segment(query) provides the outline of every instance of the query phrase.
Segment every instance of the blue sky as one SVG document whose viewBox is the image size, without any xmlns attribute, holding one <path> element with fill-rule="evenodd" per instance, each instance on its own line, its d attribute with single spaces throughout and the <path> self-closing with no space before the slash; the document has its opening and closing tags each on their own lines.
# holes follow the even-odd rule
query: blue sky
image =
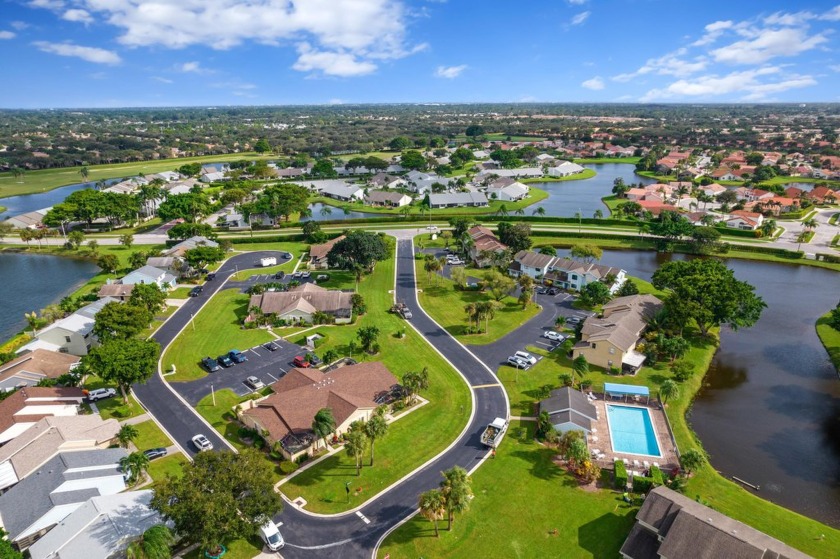
<svg viewBox="0 0 840 559">
<path fill-rule="evenodd" d="M 569 0 L 447 0 L 0 0 L 0 56 L 5 84 L 0 93 L 0 107 L 11 108 L 423 102 L 619 102 L 840 101 L 840 3 L 803 0 L 791 1 Z"/>
</svg>

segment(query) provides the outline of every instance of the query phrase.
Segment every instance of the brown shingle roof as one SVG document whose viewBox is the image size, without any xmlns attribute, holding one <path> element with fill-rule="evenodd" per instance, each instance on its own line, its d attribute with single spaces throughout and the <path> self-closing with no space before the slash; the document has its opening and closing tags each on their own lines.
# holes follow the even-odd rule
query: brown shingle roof
<svg viewBox="0 0 840 559">
<path fill-rule="evenodd" d="M 97 294 L 99 298 L 107 297 L 124 298 L 129 296 L 133 290 L 134 286 L 133 284 L 119 284 L 116 283 L 112 284 L 107 284 L 102 286 Z"/>
<path fill-rule="evenodd" d="M 41 349 L 35 349 L 34 351 L 27 353 L 0 366 L 0 381 L 20 373 L 27 373 L 52 378 L 56 378 L 68 372 L 71 366 L 81 360 L 78 356 Z"/>
<path fill-rule="evenodd" d="M 663 306 L 662 301 L 650 294 L 632 295 L 615 299 L 603 306 L 603 318 L 593 317 L 587 318 L 581 331 L 582 342 L 589 343 L 596 341 L 608 341 L 623 351 L 627 351 L 633 347 L 646 326 L 646 320 L 661 310 Z"/>
<path fill-rule="evenodd" d="M 345 238 L 345 235 L 340 236 L 321 244 L 315 244 L 311 245 L 309 254 L 312 260 L 320 260 L 324 259 L 336 243 Z"/>
<path fill-rule="evenodd" d="M 310 283 L 306 283 L 283 292 L 279 291 L 262 293 L 251 297 L 249 307 L 258 306 L 264 314 L 274 314 L 279 316 L 295 310 L 311 314 L 318 311 L 339 316 L 350 316 L 352 309 L 352 293 L 334 290 L 328 290 Z"/>
</svg>

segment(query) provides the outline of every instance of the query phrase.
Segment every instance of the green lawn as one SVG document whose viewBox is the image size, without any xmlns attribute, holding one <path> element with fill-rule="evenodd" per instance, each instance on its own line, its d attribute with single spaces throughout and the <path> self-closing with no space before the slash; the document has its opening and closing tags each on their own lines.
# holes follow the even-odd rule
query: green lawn
<svg viewBox="0 0 840 559">
<path fill-rule="evenodd" d="M 153 420 L 150 419 L 134 425 L 139 434 L 134 443 L 138 450 L 146 450 L 154 448 L 165 447 L 171 446 L 172 442 L 169 438 L 158 426 Z"/>
<path fill-rule="evenodd" d="M 119 391 L 115 384 L 106 382 L 99 377 L 94 375 L 89 375 L 85 381 L 84 388 L 90 390 L 101 388 L 113 388 L 117 390 L 117 396 L 97 401 L 96 406 L 102 418 L 107 419 L 113 418 L 119 420 L 123 420 L 143 414 L 146 411 L 133 398 L 129 397 L 128 404 L 124 404 Z"/>
<path fill-rule="evenodd" d="M 337 513 L 359 505 L 444 449 L 462 430 L 471 412 L 469 391 L 463 380 L 422 337 L 397 316 L 387 312 L 394 301 L 390 293 L 394 280 L 394 258 L 378 263 L 375 273 L 363 280 L 360 288 L 368 307 L 368 313 L 352 326 L 319 327 L 319 331 L 327 333 L 323 344 L 318 346 L 318 353 L 332 348 L 342 355 L 348 355 L 348 345 L 359 326 L 376 324 L 382 332 L 379 340 L 382 346 L 381 354 L 374 356 L 353 355 L 356 359 L 381 360 L 397 378 L 415 368 L 428 367 L 431 387 L 422 394 L 430 403 L 391 424 L 387 437 L 376 443 L 376 463 L 374 467 L 364 467 L 359 478 L 355 474 L 354 461 L 342 451 L 293 478 L 280 488 L 290 500 L 302 496 L 308 501 L 307 510 L 320 513 Z M 352 485 L 350 504 L 346 501 L 345 484 L 348 480 Z M 407 335 L 399 340 L 395 334 L 404 331 Z"/>
<path fill-rule="evenodd" d="M 215 406 L 212 394 L 205 397 L 195 407 L 196 411 L 203 417 L 224 437 L 239 450 L 246 448 L 245 444 L 240 441 L 237 432 L 240 425 L 236 424 L 232 408 L 236 405 L 249 399 L 251 396 L 239 397 L 229 388 L 215 391 Z M 269 393 L 271 389 L 266 389 Z"/>
<path fill-rule="evenodd" d="M 192 288 L 193 287 L 178 287 L 177 289 L 171 290 L 167 293 L 167 299 L 187 299 Z"/>
<path fill-rule="evenodd" d="M 294 268 L 303 253 L 308 251 L 309 247 L 309 243 L 289 242 L 264 244 L 257 248 L 250 245 L 235 245 L 236 251 L 251 250 L 275 250 L 292 253 L 293 258 L 279 265 L 262 268 L 263 267 L 239 271 L 233 279 L 239 280 L 243 280 L 255 275 L 264 274 L 274 274 L 279 271 L 290 273 Z"/>
<path fill-rule="evenodd" d="M 275 339 L 270 333 L 262 329 L 242 329 L 242 322 L 246 314 L 249 296 L 240 292 L 236 289 L 225 289 L 214 295 L 166 350 L 161 361 L 164 371 L 169 371 L 174 363 L 177 373 L 166 377 L 169 382 L 189 381 L 204 377 L 208 374 L 200 367 L 200 360 L 206 356 L 215 357 L 232 349 L 243 350 Z"/>
<path fill-rule="evenodd" d="M 559 182 L 579 180 L 589 179 L 597 175 L 596 171 L 592 169 L 586 169 L 580 173 L 568 176 L 560 177 L 545 176 L 540 178 L 534 178 L 520 179 L 520 182 L 528 184 L 547 182 Z"/>
<path fill-rule="evenodd" d="M 456 290 L 454 282 L 437 274 L 433 274 L 431 280 L 423 267 L 423 260 L 417 259 L 415 265 L 418 286 L 422 291 L 419 295 L 420 303 L 425 311 L 446 330 L 460 341 L 469 344 L 483 344 L 492 343 L 520 326 L 539 313 L 541 308 L 532 303 L 524 310 L 515 297 L 507 296 L 501 301 L 502 306 L 497 312 L 494 318 L 487 323 L 488 330 L 484 332 L 485 322 L 481 324 L 482 334 L 467 334 L 468 318 L 464 308 L 468 303 L 493 300 L 492 296 L 485 292 L 469 290 Z M 468 274 L 481 278 L 485 271 L 468 269 Z"/>
<path fill-rule="evenodd" d="M 147 472 L 151 478 L 157 482 L 165 479 L 167 475 L 174 477 L 180 477 L 183 472 L 183 465 L 188 461 L 182 453 L 173 454 L 151 461 Z"/>
<path fill-rule="evenodd" d="M 828 321 L 831 313 L 826 313 L 817 321 L 816 326 L 817 333 L 826 349 L 832 362 L 840 374 L 840 332 L 829 325 Z"/>
<path fill-rule="evenodd" d="M 257 534 L 247 540 L 239 539 L 224 543 L 227 550 L 224 556 L 225 559 L 252 559 L 262 553 L 264 545 Z M 184 555 L 184 559 L 205 559 L 205 555 L 199 548 Z"/>
<path fill-rule="evenodd" d="M 446 522 L 440 522 L 440 537 L 435 539 L 432 523 L 418 515 L 389 535 L 378 552 L 380 558 L 390 555 L 394 559 L 423 557 L 446 558 L 503 557 L 522 557 L 602 558 L 618 557 L 618 552 L 633 523 L 637 508 L 623 503 L 620 494 L 608 489 L 593 492 L 580 489 L 575 479 L 551 461 L 555 452 L 532 441 L 534 424 L 514 421 L 495 458 L 488 460 L 474 473 L 472 487 L 475 496 L 468 511 L 456 516 L 452 532 L 446 531 Z"/>
<path fill-rule="evenodd" d="M 266 155 L 258 155 L 254 153 L 239 153 L 208 156 L 100 165 L 88 166 L 89 174 L 88 181 L 135 176 L 142 173 L 147 175 L 163 171 L 170 171 L 188 163 L 199 162 L 203 163 L 236 160 L 244 158 L 255 159 L 275 157 Z M 22 179 L 13 177 L 10 172 L 0 173 L 0 198 L 46 191 L 65 185 L 82 182 L 82 178 L 79 173 L 80 167 L 69 167 L 31 171 L 27 172 Z"/>
</svg>

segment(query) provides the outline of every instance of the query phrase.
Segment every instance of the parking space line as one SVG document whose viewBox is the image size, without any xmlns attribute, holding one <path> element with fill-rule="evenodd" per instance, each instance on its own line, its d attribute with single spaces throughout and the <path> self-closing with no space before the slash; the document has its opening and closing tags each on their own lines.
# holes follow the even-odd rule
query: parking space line
<svg viewBox="0 0 840 559">
<path fill-rule="evenodd" d="M 275 377 L 270 373 L 266 372 L 266 374 L 270 377 L 276 382 L 279 379 Z"/>
<path fill-rule="evenodd" d="M 370 520 L 360 511 L 357 511 L 356 514 L 365 524 L 370 524 Z"/>
</svg>

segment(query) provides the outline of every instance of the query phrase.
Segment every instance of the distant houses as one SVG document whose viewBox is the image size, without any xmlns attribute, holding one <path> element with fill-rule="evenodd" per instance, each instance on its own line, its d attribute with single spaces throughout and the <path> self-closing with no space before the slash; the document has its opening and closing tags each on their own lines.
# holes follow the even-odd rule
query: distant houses
<svg viewBox="0 0 840 559">
<path fill-rule="evenodd" d="M 548 175 L 554 177 L 567 177 L 582 173 L 586 169 L 580 165 L 568 161 L 564 161 L 558 165 L 548 168 Z"/>
<path fill-rule="evenodd" d="M 485 207 L 489 205 L 488 200 L 485 194 L 480 192 L 457 192 L 451 193 L 429 194 L 429 203 L 431 208 L 470 207 Z"/>
<path fill-rule="evenodd" d="M 401 207 L 409 205 L 412 201 L 412 198 L 406 194 L 400 192 L 379 190 L 371 190 L 364 198 L 365 204 L 373 206 L 392 207 Z"/>
</svg>

